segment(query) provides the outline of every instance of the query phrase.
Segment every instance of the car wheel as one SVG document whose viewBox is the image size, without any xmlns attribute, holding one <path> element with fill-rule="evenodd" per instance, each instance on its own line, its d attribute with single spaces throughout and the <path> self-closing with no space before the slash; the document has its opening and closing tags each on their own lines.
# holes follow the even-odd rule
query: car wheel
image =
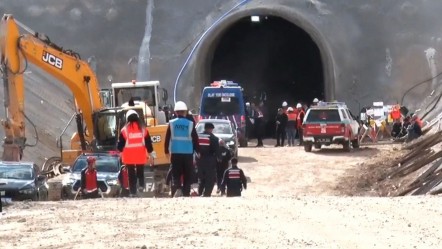
<svg viewBox="0 0 442 249">
<path fill-rule="evenodd" d="M 322 145 L 320 144 L 315 144 L 314 147 L 316 149 L 321 149 Z"/>
<path fill-rule="evenodd" d="M 360 148 L 359 138 L 358 140 L 357 136 L 352 142 L 352 147 L 355 148 Z"/>
<path fill-rule="evenodd" d="M 351 150 L 351 141 L 349 140 L 347 141 L 345 141 L 343 147 L 344 151 L 346 152 L 350 152 Z"/>
<path fill-rule="evenodd" d="M 304 148 L 305 152 L 311 152 L 312 150 L 312 144 L 304 144 Z"/>
</svg>

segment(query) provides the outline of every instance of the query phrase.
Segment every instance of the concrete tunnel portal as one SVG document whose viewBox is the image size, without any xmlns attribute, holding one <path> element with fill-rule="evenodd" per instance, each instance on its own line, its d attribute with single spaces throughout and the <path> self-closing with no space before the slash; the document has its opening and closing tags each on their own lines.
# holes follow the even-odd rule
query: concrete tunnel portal
<svg viewBox="0 0 442 249">
<path fill-rule="evenodd" d="M 284 100 L 294 107 L 298 101 L 310 104 L 314 97 L 328 100 L 334 98 L 334 89 L 332 73 L 331 57 L 327 55 L 324 44 L 319 44 L 312 37 L 310 33 L 293 22 L 279 16 L 260 14 L 258 22 L 253 22 L 250 15 L 243 16 L 219 28 L 215 34 L 206 38 L 206 44 L 202 46 L 199 57 L 200 67 L 196 76 L 201 78 L 195 82 L 205 82 L 194 86 L 197 91 L 215 80 L 227 79 L 239 83 L 243 88 L 248 101 L 259 102 L 261 93 L 265 92 L 267 99 L 264 106 L 267 110 L 268 122 L 266 134 L 271 135 L 274 130 L 273 122 L 276 111 L 281 105 Z"/>
</svg>

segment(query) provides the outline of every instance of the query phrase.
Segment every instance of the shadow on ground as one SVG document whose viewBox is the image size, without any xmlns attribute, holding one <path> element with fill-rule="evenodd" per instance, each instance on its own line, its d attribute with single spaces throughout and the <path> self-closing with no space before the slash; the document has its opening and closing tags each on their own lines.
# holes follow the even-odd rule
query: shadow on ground
<svg viewBox="0 0 442 249">
<path fill-rule="evenodd" d="M 241 163 L 248 163 L 257 162 L 259 161 L 254 158 L 255 157 L 240 156 L 238 158 L 238 162 Z"/>
<path fill-rule="evenodd" d="M 319 150 L 317 150 L 313 149 L 311 153 L 318 154 L 316 155 L 333 156 L 341 156 L 344 154 L 353 154 L 354 156 L 371 157 L 374 155 L 378 154 L 380 151 L 378 148 L 368 147 L 365 146 L 357 149 L 352 149 L 352 151 L 351 152 L 347 152 L 343 150 L 344 149 L 338 147 L 334 148 L 328 148 L 326 147 Z"/>
</svg>

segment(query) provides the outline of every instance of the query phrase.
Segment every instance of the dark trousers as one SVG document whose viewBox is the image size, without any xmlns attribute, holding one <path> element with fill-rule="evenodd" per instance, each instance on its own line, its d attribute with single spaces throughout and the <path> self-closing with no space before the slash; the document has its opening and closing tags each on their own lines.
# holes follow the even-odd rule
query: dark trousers
<svg viewBox="0 0 442 249">
<path fill-rule="evenodd" d="M 217 164 L 217 189 L 220 190 L 221 190 L 221 184 L 223 179 L 224 173 L 227 169 L 229 165 L 228 162 L 222 162 Z"/>
<path fill-rule="evenodd" d="M 263 146 L 263 139 L 262 141 L 264 133 L 263 124 L 261 122 L 257 122 L 256 124 L 255 122 L 255 133 L 257 140 L 257 146 Z"/>
<path fill-rule="evenodd" d="M 298 128 L 299 140 L 299 145 L 303 145 L 303 130 L 300 126 L 300 128 Z"/>
<path fill-rule="evenodd" d="M 278 127 L 276 131 L 276 140 L 277 144 L 275 145 L 280 146 L 284 146 L 284 145 L 286 134 L 285 128 Z"/>
<path fill-rule="evenodd" d="M 227 189 L 227 193 L 226 196 L 229 197 L 234 197 L 241 196 L 241 189 Z"/>
<path fill-rule="evenodd" d="M 145 165 L 132 165 L 128 164 L 126 166 L 128 170 L 129 185 L 130 193 L 131 194 L 136 194 L 137 192 L 137 180 L 140 187 L 145 188 L 144 166 Z"/>
<path fill-rule="evenodd" d="M 99 194 L 98 189 L 94 191 L 89 193 L 83 193 L 82 198 L 85 199 L 90 199 L 102 197 Z"/>
<path fill-rule="evenodd" d="M 120 191 L 120 195 L 118 196 L 123 197 L 128 197 L 130 193 L 130 190 L 122 187 Z"/>
<path fill-rule="evenodd" d="M 172 174 L 172 186 L 174 190 L 182 189 L 183 196 L 190 196 L 190 190 L 193 178 L 193 154 L 175 154 L 171 154 Z M 181 184 L 181 176 L 183 176 L 183 181 Z"/>
<path fill-rule="evenodd" d="M 204 156 L 202 155 L 200 159 L 198 159 L 198 182 L 199 184 L 198 193 L 201 197 L 201 195 L 205 197 L 210 197 L 214 187 L 216 179 L 216 172 L 217 162 L 216 157 L 212 155 L 208 156 Z"/>
</svg>

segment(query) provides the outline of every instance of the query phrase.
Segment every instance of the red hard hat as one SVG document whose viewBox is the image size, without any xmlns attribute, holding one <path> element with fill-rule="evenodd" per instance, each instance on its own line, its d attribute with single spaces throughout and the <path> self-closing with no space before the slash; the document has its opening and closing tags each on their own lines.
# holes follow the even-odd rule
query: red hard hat
<svg viewBox="0 0 442 249">
<path fill-rule="evenodd" d="M 97 161 L 96 160 L 96 158 L 92 156 L 88 156 L 87 158 L 87 162 L 89 163 Z"/>
</svg>

